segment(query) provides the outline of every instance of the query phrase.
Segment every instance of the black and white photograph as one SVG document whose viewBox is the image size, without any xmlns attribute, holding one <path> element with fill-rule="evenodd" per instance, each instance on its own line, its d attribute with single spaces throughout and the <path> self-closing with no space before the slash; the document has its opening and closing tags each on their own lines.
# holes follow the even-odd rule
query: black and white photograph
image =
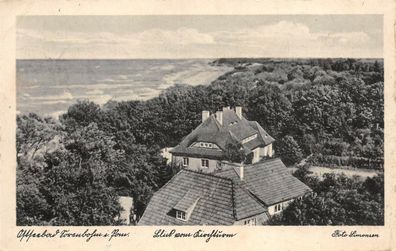
<svg viewBox="0 0 396 251">
<path fill-rule="evenodd" d="M 348 14 L 280 15 L 23 15 L 16 17 L 16 211 L 16 226 L 22 226 L 227 226 L 384 226 L 384 20 L 381 14 Z"/>
</svg>

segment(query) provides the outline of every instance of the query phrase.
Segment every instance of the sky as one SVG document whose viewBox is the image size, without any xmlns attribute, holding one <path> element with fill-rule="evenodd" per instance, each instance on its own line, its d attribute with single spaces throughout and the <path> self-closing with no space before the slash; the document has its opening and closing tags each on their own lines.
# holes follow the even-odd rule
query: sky
<svg viewBox="0 0 396 251">
<path fill-rule="evenodd" d="M 247 15 L 183 16 L 161 15 L 163 16 L 21 16 L 17 18 L 17 59 L 92 59 L 185 58 L 253 57 L 334 57 L 383 58 L 383 15 L 261 15 L 253 16 Z"/>
</svg>

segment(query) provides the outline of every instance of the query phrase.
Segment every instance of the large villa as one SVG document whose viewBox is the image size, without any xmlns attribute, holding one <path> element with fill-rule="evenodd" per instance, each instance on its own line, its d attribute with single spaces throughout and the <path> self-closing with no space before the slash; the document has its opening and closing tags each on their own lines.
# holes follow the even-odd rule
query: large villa
<svg viewBox="0 0 396 251">
<path fill-rule="evenodd" d="M 200 170 L 212 173 L 220 161 L 226 159 L 227 143 L 233 143 L 240 144 L 245 155 L 253 154 L 252 163 L 258 162 L 265 157 L 272 157 L 273 153 L 272 144 L 275 140 L 255 121 L 248 121 L 242 114 L 242 107 L 235 107 L 235 111 L 226 106 L 222 111 L 218 111 L 214 114 L 210 115 L 209 111 L 202 111 L 202 123 L 193 131 L 188 135 L 175 147 L 170 152 L 172 155 L 172 162 L 183 166 L 193 170 Z"/>
<path fill-rule="evenodd" d="M 227 107 L 211 115 L 206 111 L 202 111 L 202 123 L 170 151 L 173 164 L 183 166 L 182 170 L 153 195 L 138 225 L 264 225 L 270 217 L 281 212 L 291 202 L 311 192 L 310 188 L 293 176 L 279 158 L 273 158 L 272 144 L 274 140 L 257 122 L 248 120 L 242 116 L 242 107 L 236 107 L 234 110 Z M 251 164 L 241 163 L 232 163 L 226 160 L 226 147 L 229 142 L 237 143 L 245 155 L 253 155 Z"/>
</svg>

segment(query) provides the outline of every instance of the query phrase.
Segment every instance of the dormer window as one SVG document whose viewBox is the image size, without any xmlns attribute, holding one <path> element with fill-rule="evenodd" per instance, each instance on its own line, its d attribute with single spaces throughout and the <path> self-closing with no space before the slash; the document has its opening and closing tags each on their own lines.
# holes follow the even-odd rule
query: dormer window
<svg viewBox="0 0 396 251">
<path fill-rule="evenodd" d="M 219 148 L 215 143 L 203 142 L 196 142 L 194 143 L 190 146 L 195 147 L 207 148 L 219 150 Z"/>
<path fill-rule="evenodd" d="M 201 147 L 212 148 L 212 143 L 208 143 L 202 142 L 200 144 Z"/>
<path fill-rule="evenodd" d="M 183 196 L 173 208 L 175 215 L 176 219 L 178 219 L 184 221 L 188 221 L 195 207 L 199 200 L 198 194 L 197 194 L 195 190 L 190 190 Z"/>
<path fill-rule="evenodd" d="M 176 218 L 180 220 L 186 221 L 186 213 L 182 211 L 178 210 L 176 210 Z"/>
<path fill-rule="evenodd" d="M 243 139 L 241 143 L 244 144 L 256 138 L 257 138 L 257 134 L 255 134 L 253 135 L 248 137 L 244 139 Z"/>
</svg>

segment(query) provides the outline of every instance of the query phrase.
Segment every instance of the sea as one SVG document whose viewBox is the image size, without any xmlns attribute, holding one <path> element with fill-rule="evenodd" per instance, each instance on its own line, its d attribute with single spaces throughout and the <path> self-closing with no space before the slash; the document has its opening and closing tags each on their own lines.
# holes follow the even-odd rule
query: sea
<svg viewBox="0 0 396 251">
<path fill-rule="evenodd" d="M 101 105 L 111 100 L 117 101 L 146 100 L 157 96 L 165 89 L 176 84 L 199 85 L 207 85 L 232 68 L 225 66 L 215 66 L 208 64 L 215 59 L 153 59 L 147 60 L 143 59 L 129 60 L 46 60 L 17 60 L 16 67 L 17 107 L 17 114 L 21 114 L 33 112 L 42 116 L 51 116 L 56 118 L 61 114 L 67 111 L 68 107 L 80 100 L 89 100 Z"/>
</svg>

